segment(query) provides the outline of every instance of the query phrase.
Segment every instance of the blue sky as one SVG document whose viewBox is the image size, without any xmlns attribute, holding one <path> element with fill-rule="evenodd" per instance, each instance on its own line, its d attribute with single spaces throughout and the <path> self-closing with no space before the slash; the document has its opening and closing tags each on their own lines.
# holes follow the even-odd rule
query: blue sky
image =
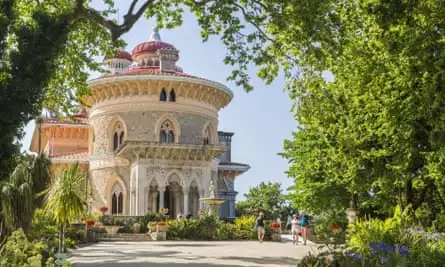
<svg viewBox="0 0 445 267">
<path fill-rule="evenodd" d="M 172 44 L 180 51 L 180 58 L 178 65 L 182 67 L 185 72 L 226 84 L 235 93 L 232 102 L 219 113 L 219 130 L 235 132 L 232 143 L 232 161 L 246 163 L 252 166 L 250 170 L 237 178 L 235 186 L 239 194 L 237 199 L 242 201 L 244 192 L 264 181 L 282 182 L 283 189 L 292 184 L 292 180 L 288 178 L 284 172 L 287 170 L 288 165 L 286 160 L 277 155 L 282 149 L 284 139 L 289 138 L 297 126 L 290 110 L 292 104 L 286 92 L 283 91 L 284 83 L 283 78 L 279 78 L 271 85 L 267 86 L 255 76 L 255 69 L 251 69 L 250 72 L 255 91 L 247 93 L 233 83 L 227 82 L 226 78 L 230 75 L 232 68 L 223 64 L 223 59 L 226 53 L 226 48 L 218 38 L 214 37 L 204 44 L 199 34 L 200 30 L 195 18 L 190 14 L 185 14 L 183 26 L 172 30 L 160 30 L 161 39 Z M 138 43 L 148 40 L 155 21 L 142 18 L 131 31 L 122 37 L 127 43 L 126 50 L 130 52 Z M 34 125 L 32 122 L 26 129 L 26 135 L 23 141 L 24 148 L 28 149 Z M 127 10 L 128 0 L 117 1 L 121 15 Z M 94 0 L 95 8 L 101 9 L 101 1 Z"/>
</svg>

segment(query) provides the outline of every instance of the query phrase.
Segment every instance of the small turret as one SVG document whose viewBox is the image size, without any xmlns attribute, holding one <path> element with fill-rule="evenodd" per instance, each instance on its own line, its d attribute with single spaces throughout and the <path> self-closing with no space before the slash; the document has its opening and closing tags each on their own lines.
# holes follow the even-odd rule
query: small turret
<svg viewBox="0 0 445 267">
<path fill-rule="evenodd" d="M 115 73 L 123 72 L 125 70 L 129 67 L 132 62 L 132 57 L 129 53 L 122 49 L 119 49 L 114 56 L 110 57 L 105 57 L 104 62 L 104 64 L 109 72 L 114 74 Z"/>
</svg>

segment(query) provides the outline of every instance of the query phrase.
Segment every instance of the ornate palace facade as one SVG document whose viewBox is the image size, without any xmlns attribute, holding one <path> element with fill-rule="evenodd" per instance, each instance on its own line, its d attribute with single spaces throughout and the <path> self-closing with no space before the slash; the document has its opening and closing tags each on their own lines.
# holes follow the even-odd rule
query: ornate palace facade
<svg viewBox="0 0 445 267">
<path fill-rule="evenodd" d="M 178 50 L 171 44 L 161 41 L 159 34 L 155 29 L 149 41 L 137 45 L 130 54 L 124 51 L 113 57 L 105 58 L 104 63 L 109 70 L 108 74 L 88 82 L 91 95 L 84 99 L 90 109 L 82 108 L 72 120 L 56 118 L 51 116 L 42 118 L 42 122 L 35 129 L 31 145 L 31 151 L 43 151 L 51 158 L 56 173 L 62 169 L 77 162 L 89 173 L 88 186 L 91 192 L 89 201 L 92 211 L 97 211 L 102 206 L 109 206 L 109 213 L 120 215 L 143 215 L 149 212 L 155 212 L 162 208 L 168 208 L 172 217 L 181 214 L 197 216 L 200 209 L 204 208 L 198 199 L 207 196 L 212 179 L 218 186 L 218 196 L 226 200 L 219 209 L 219 215 L 223 217 L 235 217 L 235 193 L 234 182 L 236 177 L 249 169 L 249 165 L 231 162 L 231 140 L 233 133 L 217 131 L 219 110 L 228 105 L 233 96 L 232 92 L 222 84 L 184 73 L 176 64 L 179 57 Z"/>
</svg>

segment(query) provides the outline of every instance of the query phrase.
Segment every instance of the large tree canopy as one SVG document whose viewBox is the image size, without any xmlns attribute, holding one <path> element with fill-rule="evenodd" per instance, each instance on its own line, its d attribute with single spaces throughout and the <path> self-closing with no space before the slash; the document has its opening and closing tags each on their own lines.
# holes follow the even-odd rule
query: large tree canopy
<svg viewBox="0 0 445 267">
<path fill-rule="evenodd" d="M 138 1 L 134 0 L 127 13 L 121 25 L 106 19 L 107 15 L 113 12 L 113 1 L 105 1 L 109 8 L 103 11 L 98 11 L 89 7 L 86 0 L 53 0 L 45 1 L 23 0 L 0 0 L 0 106 L 2 106 L 0 117 L 0 132 L 2 137 L 0 141 L 0 177 L 6 177 L 10 168 L 8 164 L 9 160 L 18 150 L 15 141 L 22 136 L 23 127 L 41 111 L 43 105 L 53 109 L 61 106 L 65 112 L 70 112 L 74 103 L 80 100 L 79 96 L 87 94 L 86 80 L 88 76 L 87 71 L 99 69 L 99 65 L 93 61 L 93 57 L 110 51 L 118 37 L 128 31 L 136 21 L 144 12 L 152 1 L 146 1 L 137 11 L 135 5 Z"/>
</svg>

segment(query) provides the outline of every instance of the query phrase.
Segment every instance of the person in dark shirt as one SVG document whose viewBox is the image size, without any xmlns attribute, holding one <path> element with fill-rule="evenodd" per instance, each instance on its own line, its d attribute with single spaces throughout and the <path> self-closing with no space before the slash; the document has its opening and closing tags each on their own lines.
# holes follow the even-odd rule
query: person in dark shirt
<svg viewBox="0 0 445 267">
<path fill-rule="evenodd" d="M 264 220 L 264 213 L 262 212 L 260 212 L 258 217 L 256 219 L 255 226 L 256 224 L 256 229 L 258 233 L 258 239 L 260 243 L 262 243 L 264 238 L 265 231 Z"/>
</svg>

